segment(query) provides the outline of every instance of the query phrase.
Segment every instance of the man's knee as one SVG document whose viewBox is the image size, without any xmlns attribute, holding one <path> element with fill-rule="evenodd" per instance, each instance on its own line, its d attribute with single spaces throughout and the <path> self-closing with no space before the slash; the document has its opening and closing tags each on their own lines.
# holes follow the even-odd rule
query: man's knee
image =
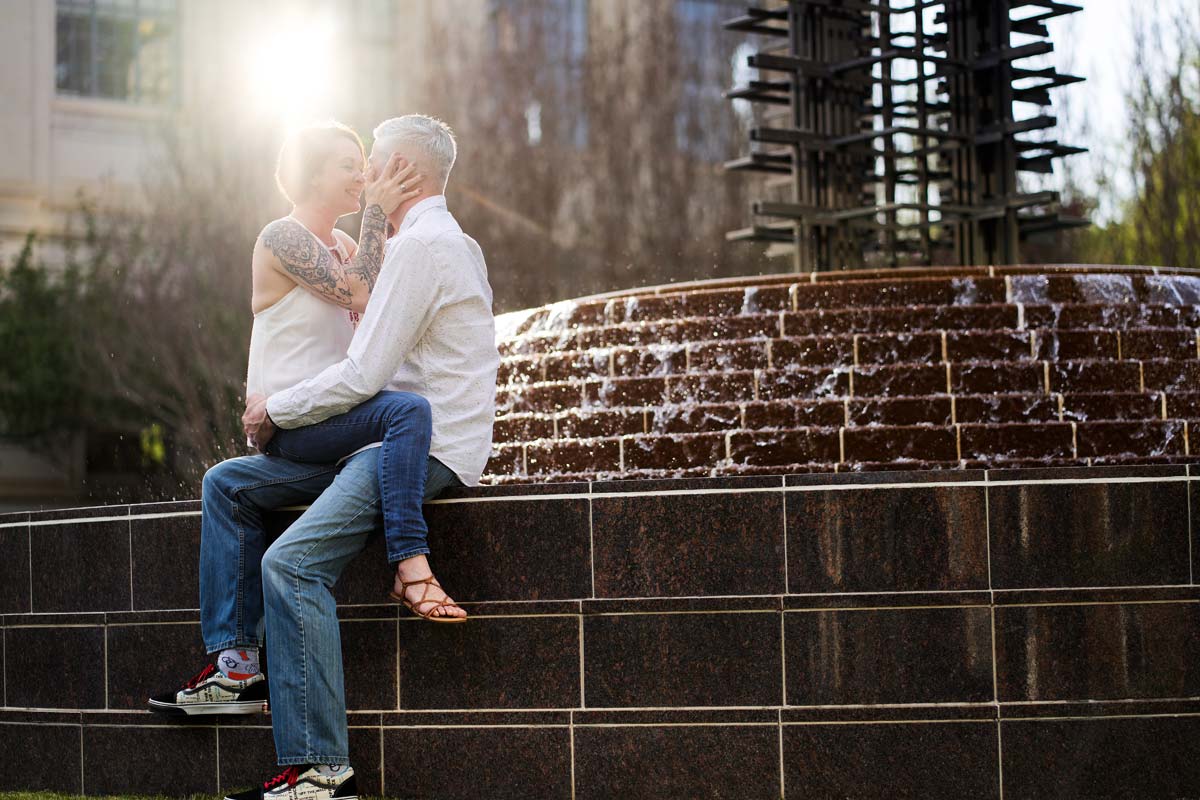
<svg viewBox="0 0 1200 800">
<path fill-rule="evenodd" d="M 281 585 L 286 582 L 295 575 L 294 560 L 288 554 L 285 547 L 280 546 L 281 542 L 278 540 L 269 547 L 264 554 L 261 563 L 261 570 L 264 588 Z"/>
</svg>

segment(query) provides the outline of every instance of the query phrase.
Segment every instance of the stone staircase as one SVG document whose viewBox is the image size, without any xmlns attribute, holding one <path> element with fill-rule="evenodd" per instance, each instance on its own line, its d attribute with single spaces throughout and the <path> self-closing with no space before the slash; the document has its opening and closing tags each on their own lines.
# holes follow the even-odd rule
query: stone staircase
<svg viewBox="0 0 1200 800">
<path fill-rule="evenodd" d="M 561 303 L 500 318 L 502 362 L 491 479 L 494 483 L 812 472 L 1175 462 L 1192 456 L 1188 425 L 1200 418 L 1200 275 L 1183 270 L 1081 266 L 1031 266 L 818 273 L 666 286 Z"/>
<path fill-rule="evenodd" d="M 1187 465 L 851 473 L 506 485 L 458 491 L 425 507 L 438 576 L 474 617 L 463 626 L 434 626 L 381 601 L 389 580 L 381 538 L 376 538 L 334 588 L 339 600 L 353 762 L 365 795 L 452 800 L 772 798 L 1174 798 L 1200 796 L 1200 589 L 1195 582 L 1194 482 Z M 178 796 L 241 789 L 276 772 L 268 718 L 182 721 L 145 712 L 145 697 L 190 675 L 202 662 L 197 606 L 198 502 L 0 515 L 0 611 L 3 705 L 0 709 L 0 789 Z M 273 523 L 279 531 L 297 514 L 283 512 Z"/>
</svg>

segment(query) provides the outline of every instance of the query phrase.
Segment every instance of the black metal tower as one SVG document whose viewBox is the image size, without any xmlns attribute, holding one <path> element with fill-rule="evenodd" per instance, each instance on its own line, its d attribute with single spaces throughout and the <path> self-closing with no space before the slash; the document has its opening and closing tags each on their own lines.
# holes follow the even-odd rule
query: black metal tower
<svg viewBox="0 0 1200 800">
<path fill-rule="evenodd" d="M 1045 113 L 1018 119 L 1013 109 L 1050 106 L 1050 89 L 1082 80 L 1050 68 L 1021 67 L 1014 63 L 1052 52 L 1045 20 L 1081 9 L 1051 0 L 778 0 L 725 24 L 731 30 L 760 35 L 764 47 L 748 59 L 761 77 L 726 94 L 755 104 L 757 121 L 750 133 L 751 153 L 726 164 L 727 169 L 768 173 L 764 198 L 753 203 L 754 226 L 726 234 L 729 240 L 761 240 L 791 251 L 797 271 L 837 269 L 869 265 L 1014 263 L 1020 259 L 1020 241 L 1034 233 L 1088 223 L 1060 215 L 1057 192 L 1023 193 L 1017 184 L 1019 172 L 1050 173 L 1054 158 L 1084 151 L 1061 143 L 1046 134 L 1057 120 Z"/>
</svg>

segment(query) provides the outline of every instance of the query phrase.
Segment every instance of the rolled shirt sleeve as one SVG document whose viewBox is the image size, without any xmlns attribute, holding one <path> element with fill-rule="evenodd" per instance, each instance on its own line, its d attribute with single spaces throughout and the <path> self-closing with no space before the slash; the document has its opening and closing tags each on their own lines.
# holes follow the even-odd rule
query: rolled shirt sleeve
<svg viewBox="0 0 1200 800">
<path fill-rule="evenodd" d="M 439 272 L 433 255 L 425 244 L 415 239 L 402 238 L 387 254 L 378 279 L 344 360 L 328 367 L 315 376 L 269 396 L 266 409 L 277 427 L 288 429 L 314 424 L 347 411 L 376 394 L 388 385 L 404 360 L 421 338 L 438 309 L 441 293 Z"/>
</svg>

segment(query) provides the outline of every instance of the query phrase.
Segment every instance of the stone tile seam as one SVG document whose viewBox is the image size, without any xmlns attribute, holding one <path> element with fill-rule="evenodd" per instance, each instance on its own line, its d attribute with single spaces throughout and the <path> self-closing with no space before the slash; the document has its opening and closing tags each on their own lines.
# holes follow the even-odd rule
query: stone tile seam
<svg viewBox="0 0 1200 800">
<path fill-rule="evenodd" d="M 739 706 L 648 706 L 511 708 L 453 708 L 352 710 L 351 715 L 382 715 L 535 714 L 554 713 L 558 714 L 599 713 L 603 714 L 745 712 L 773 713 L 783 711 L 857 711 L 957 709 L 961 710 L 993 711 L 996 704 L 991 701 L 951 701 L 953 702 Z M 1095 707 L 1132 703 L 1144 704 L 1197 703 L 1200 698 L 1195 696 L 1170 697 L 1045 700 L 1002 700 L 999 705 L 1007 709 L 1029 706 L 1082 706 Z M 70 709 L 47 707 L 19 707 L 1 711 L 26 713 L 79 714 L 87 726 L 126 727 L 117 723 L 86 723 L 88 715 L 127 716 L 132 720 L 157 718 L 152 712 L 132 709 Z M 267 729 L 271 726 L 265 721 L 260 725 L 231 725 L 227 723 L 134 723 L 141 727 L 203 729 L 221 727 L 235 730 L 249 727 Z M 571 723 L 488 723 L 485 727 L 565 727 Z M 0 724 L 19 725 L 23 724 L 73 726 L 81 722 L 34 722 L 15 720 L 0 720 Z M 1148 712 L 1155 716 L 1200 715 L 1199 710 L 1192 712 Z M 375 728 L 379 725 L 355 723 L 350 728 Z M 383 727 L 416 727 L 412 725 L 384 724 Z M 1144 716 L 1144 714 L 1126 714 L 1117 716 Z M 460 724 L 449 727 L 475 727 Z M 448 727 L 434 724 L 432 727 Z M 1088 717 L 1084 715 L 1063 715 Z"/>
<path fill-rule="evenodd" d="M 1188 552 L 1189 574 L 1189 584 L 1195 585 L 1194 568 L 1193 543 L 1193 522 L 1191 505 L 1192 493 L 1190 486 L 1187 489 L 1187 497 L 1185 498 L 1187 510 L 1188 534 Z M 1185 465 L 1185 473 L 1190 479 L 1191 475 L 1190 465 Z M 1197 330 L 1197 336 L 1198 346 L 1200 346 L 1200 330 Z"/>
<path fill-rule="evenodd" d="M 575 723 L 573 727 L 588 728 L 610 728 L 783 727 L 876 725 L 937 725 L 960 724 L 986 725 L 1012 723 L 1112 720 L 1128 720 L 1186 718 L 1200 718 L 1200 712 L 1063 716 L 1053 717 L 1012 717 L 999 720 L 987 719 L 904 719 L 878 720 L 827 720 L 740 722 L 666 722 L 612 723 Z M 569 730 L 573 725 L 559 723 L 540 725 L 387 725 L 357 726 L 355 730 L 401 731 L 405 730 L 508 729 Z M 0 723 L 0 725 L 18 725 L 44 727 L 76 727 L 82 729 L 112 729 L 127 730 L 131 728 L 177 730 L 201 730 L 211 726 L 149 725 L 118 725 L 110 723 Z M 242 728 L 227 728 L 227 730 L 237 730 Z"/>
<path fill-rule="evenodd" d="M 1200 481 L 1200 476 L 1159 476 L 1096 478 L 1030 479 L 863 484 L 822 484 L 782 487 L 754 487 L 746 488 L 611 492 L 593 494 L 575 493 L 444 499 L 430 501 L 429 505 L 441 505 L 501 502 L 521 502 L 619 498 L 749 494 L 897 489 L 976 487 L 998 486 L 1083 485 L 1134 483 L 1163 483 Z M 40 527 L 115 521 L 129 521 L 191 516 L 199 516 L 201 511 L 132 516 L 122 516 L 45 520 L 28 522 L 0 523 L 0 529 L 22 527 Z M 279 510 L 303 510 L 308 507 L 287 507 Z"/>
<path fill-rule="evenodd" d="M 27 528 L 27 557 L 28 569 L 29 591 L 29 612 L 33 614 L 34 605 L 33 582 L 32 576 L 33 572 L 32 555 L 32 528 Z"/>
<path fill-rule="evenodd" d="M 1108 605 L 1161 604 L 1200 604 L 1200 598 L 1180 598 L 1093 600 L 1070 600 L 1031 602 L 1009 601 L 966 603 L 930 603 L 910 605 L 888 605 L 854 606 L 824 605 L 801 608 L 743 609 L 724 609 L 657 611 L 653 610 L 637 611 L 496 615 L 474 615 L 474 619 L 540 619 L 590 617 L 760 614 L 788 613 L 792 614 L 835 611 L 889 611 L 931 609 L 1013 608 Z M 100 628 L 197 625 L 199 620 L 190 621 L 106 623 L 102 621 L 79 623 L 11 624 L 2 627 L 9 630 L 30 629 Z M 1179 588 L 1192 588 L 1186 585 L 1142 587 L 1071 587 L 998 590 L 1004 592 L 1082 592 L 1112 590 Z M 902 596 L 906 594 L 957 594 L 961 592 L 942 590 L 937 592 L 857 593 L 869 596 Z M 362 623 L 396 622 L 394 618 L 375 619 L 344 619 L 338 621 L 345 624 Z M 843 595 L 834 593 L 825 595 L 790 595 L 782 597 L 808 597 L 835 598 Z M 692 598 L 662 598 L 671 600 L 700 599 L 720 599 L 713 596 L 700 596 Z M 69 616 L 71 612 L 46 612 L 46 616 Z M 642 600 L 647 598 L 629 598 L 633 600 Z"/>
<path fill-rule="evenodd" d="M 576 779 L 575 756 L 575 746 L 574 723 L 573 718 L 568 725 L 570 767 L 570 791 L 572 800 L 576 799 Z"/>
<path fill-rule="evenodd" d="M 128 524 L 128 551 L 129 555 L 128 562 L 129 586 L 130 594 L 130 605 L 129 610 L 133 612 L 136 608 L 134 601 L 134 583 L 133 579 L 134 563 L 134 554 L 132 538 L 133 534 L 133 525 L 132 518 Z"/>
</svg>

